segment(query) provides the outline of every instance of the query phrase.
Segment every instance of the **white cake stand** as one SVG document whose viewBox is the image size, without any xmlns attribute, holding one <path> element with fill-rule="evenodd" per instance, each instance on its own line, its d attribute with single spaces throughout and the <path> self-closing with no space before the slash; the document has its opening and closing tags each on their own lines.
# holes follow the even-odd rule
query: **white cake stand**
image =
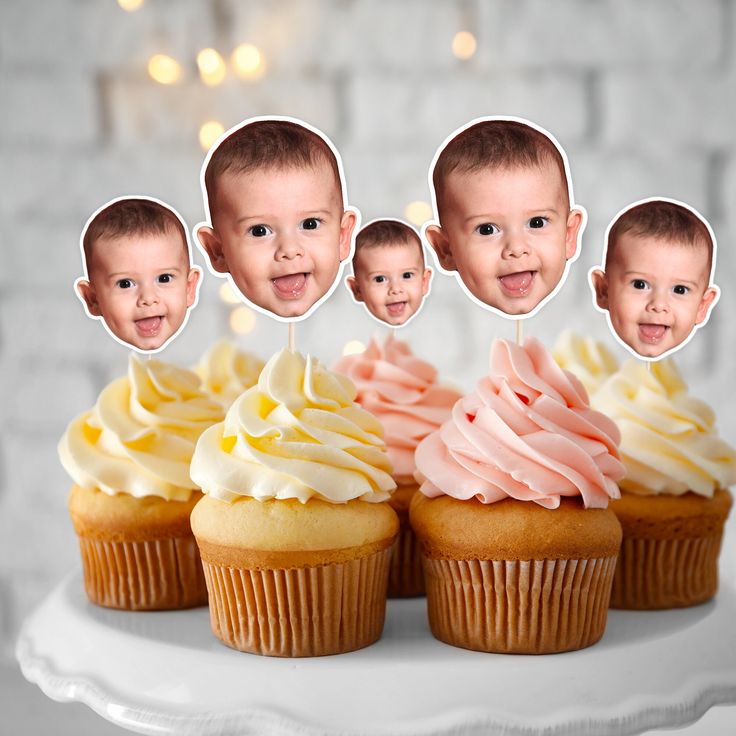
<svg viewBox="0 0 736 736">
<path fill-rule="evenodd" d="M 694 608 L 653 613 L 610 611 L 606 635 L 596 646 L 578 652 L 537 657 L 483 654 L 450 647 L 431 638 L 426 620 L 424 599 L 389 601 L 384 635 L 376 645 L 345 655 L 307 659 L 274 659 L 240 653 L 222 646 L 211 634 L 207 608 L 175 612 L 135 613 L 106 610 L 87 603 L 79 570 L 68 576 L 25 622 L 16 648 L 23 675 L 56 701 L 81 701 L 114 724 L 145 734 L 215 734 L 382 735 L 441 736 L 497 733 L 506 735 L 633 734 L 654 727 L 674 727 L 695 721 L 713 704 L 736 702 L 736 589 L 730 569 L 715 601 Z"/>
</svg>

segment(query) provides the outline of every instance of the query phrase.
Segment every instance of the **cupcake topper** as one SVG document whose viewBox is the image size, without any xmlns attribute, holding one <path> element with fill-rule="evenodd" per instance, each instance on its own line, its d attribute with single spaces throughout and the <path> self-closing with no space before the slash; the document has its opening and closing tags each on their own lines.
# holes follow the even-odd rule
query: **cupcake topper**
<svg viewBox="0 0 736 736">
<path fill-rule="evenodd" d="M 544 129 L 524 119 L 512 117 L 483 117 L 474 120 L 452 133 L 437 150 L 429 170 L 429 180 L 435 219 L 424 225 L 423 234 L 433 249 L 438 267 L 443 273 L 454 276 L 469 298 L 478 305 L 508 319 L 520 320 L 533 316 L 559 291 L 580 251 L 580 240 L 587 218 L 585 210 L 574 203 L 572 183 L 566 154 L 554 137 Z"/>
<path fill-rule="evenodd" d="M 710 225 L 695 209 L 680 201 L 660 197 L 640 200 L 621 210 L 606 228 L 602 265 L 591 269 L 589 275 L 595 307 L 606 315 L 609 328 L 618 342 L 637 357 L 650 362 L 664 358 L 687 344 L 697 329 L 706 323 L 720 295 L 719 288 L 713 284 L 716 262 L 716 240 Z"/>
<path fill-rule="evenodd" d="M 352 274 L 346 277 L 345 284 L 355 302 L 362 303 L 370 315 L 379 322 L 390 327 L 393 335 L 397 329 L 405 326 L 417 315 L 430 291 L 433 272 L 427 266 L 421 239 L 415 228 L 401 220 L 389 218 L 371 220 L 357 233 L 355 251 L 352 261 Z"/>
<path fill-rule="evenodd" d="M 235 292 L 252 308 L 282 322 L 294 323 L 309 316 L 332 294 L 339 280 L 343 262 L 351 257 L 354 245 L 354 232 L 360 218 L 358 210 L 347 206 L 347 195 L 341 159 L 335 147 L 323 133 L 302 121 L 287 117 L 255 117 L 247 120 L 225 132 L 209 151 L 202 166 L 200 180 L 207 220 L 195 226 L 195 238 L 212 274 L 228 279 Z"/>
<path fill-rule="evenodd" d="M 145 196 L 117 197 L 98 208 L 87 221 L 79 238 L 84 274 L 74 282 L 75 292 L 82 302 L 89 317 L 101 320 L 108 333 L 118 342 L 143 354 L 157 353 L 179 334 L 186 324 L 191 309 L 197 304 L 201 270 L 191 264 L 191 248 L 188 238 L 188 228 L 178 212 L 161 200 Z"/>
</svg>

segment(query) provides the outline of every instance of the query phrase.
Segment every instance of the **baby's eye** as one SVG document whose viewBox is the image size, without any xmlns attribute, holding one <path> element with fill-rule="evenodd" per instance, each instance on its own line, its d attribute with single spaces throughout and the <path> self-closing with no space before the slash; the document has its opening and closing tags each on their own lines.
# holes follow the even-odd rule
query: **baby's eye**
<svg viewBox="0 0 736 736">
<path fill-rule="evenodd" d="M 634 289 L 641 290 L 648 288 L 648 285 L 646 281 L 642 279 L 634 279 L 631 283 Z"/>
<path fill-rule="evenodd" d="M 323 221 L 318 218 L 307 218 L 301 222 L 301 228 L 307 230 L 315 230 L 319 228 Z"/>
<path fill-rule="evenodd" d="M 168 273 L 165 273 L 158 276 L 157 281 L 164 284 L 170 283 L 173 281 L 174 277 L 173 275 Z"/>
<path fill-rule="evenodd" d="M 476 228 L 477 233 L 483 236 L 488 236 L 493 235 L 499 232 L 498 227 L 491 223 L 483 223 Z"/>
<path fill-rule="evenodd" d="M 673 287 L 673 289 L 674 293 L 680 295 L 684 295 L 690 292 L 690 288 L 682 284 L 678 284 Z"/>
<path fill-rule="evenodd" d="M 536 216 L 529 219 L 528 225 L 530 228 L 535 229 L 544 228 L 549 222 L 548 218 L 540 216 Z"/>
<path fill-rule="evenodd" d="M 267 236 L 271 232 L 267 225 L 262 224 L 258 224 L 251 227 L 248 232 L 255 237 L 263 237 Z"/>
<path fill-rule="evenodd" d="M 412 278 L 414 274 L 412 272 L 408 271 L 403 273 L 402 274 L 402 279 L 408 280 Z"/>
<path fill-rule="evenodd" d="M 382 275 L 378 275 L 373 277 L 373 281 L 376 283 L 384 283 L 386 280 L 386 276 Z"/>
<path fill-rule="evenodd" d="M 117 287 L 123 289 L 130 289 L 133 285 L 133 280 L 125 278 L 117 281 L 116 284 Z"/>
</svg>

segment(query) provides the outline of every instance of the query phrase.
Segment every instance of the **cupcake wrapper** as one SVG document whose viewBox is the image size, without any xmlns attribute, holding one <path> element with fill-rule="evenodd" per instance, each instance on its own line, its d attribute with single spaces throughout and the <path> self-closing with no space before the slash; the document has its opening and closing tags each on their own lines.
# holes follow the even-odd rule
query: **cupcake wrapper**
<svg viewBox="0 0 736 736">
<path fill-rule="evenodd" d="M 229 646 L 242 651 L 272 656 L 296 657 L 334 654 L 356 650 L 375 642 L 382 633 L 385 615 L 386 594 L 391 549 L 387 548 L 377 553 L 343 563 L 285 569 L 252 569 L 227 567 L 203 561 L 209 596 L 211 626 L 215 635 Z"/>
<path fill-rule="evenodd" d="M 425 587 L 421 556 L 421 546 L 412 529 L 407 526 L 401 528 L 391 559 L 391 565 L 388 588 L 388 597 L 393 598 L 422 596 L 425 592 Z"/>
<path fill-rule="evenodd" d="M 713 536 L 685 539 L 664 539 L 624 538 L 618 560 L 611 597 L 611 608 L 650 610 L 691 606 L 707 601 L 715 595 L 718 587 L 718 563 L 722 534 Z"/>
<path fill-rule="evenodd" d="M 616 556 L 596 559 L 511 561 L 467 560 L 437 560 L 424 558 L 430 628 L 435 637 L 454 646 L 481 651 L 505 653 L 550 653 L 581 649 L 599 641 L 605 629 L 611 587 L 616 561 Z"/>
<path fill-rule="evenodd" d="M 207 605 L 207 592 L 198 550 L 194 536 L 131 542 L 121 541 L 108 541 L 79 537 L 86 594 L 92 602 L 105 607 L 129 610 L 155 610 L 176 609 Z"/>
</svg>

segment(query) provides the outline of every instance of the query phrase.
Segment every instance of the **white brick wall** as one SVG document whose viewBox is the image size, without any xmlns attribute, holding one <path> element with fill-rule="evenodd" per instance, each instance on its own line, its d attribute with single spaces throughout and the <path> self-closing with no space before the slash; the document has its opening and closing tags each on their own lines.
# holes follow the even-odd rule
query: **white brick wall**
<svg viewBox="0 0 736 736">
<path fill-rule="evenodd" d="M 696 394 L 718 405 L 723 436 L 736 443 L 732 393 L 736 260 L 731 244 L 736 233 L 736 121 L 734 25 L 736 1 L 537 0 L 325 1 L 148 0 L 139 12 L 127 15 L 111 0 L 4 0 L 0 5 L 0 233 L 3 259 L 0 271 L 0 361 L 3 405 L 0 440 L 0 649 L 8 656 L 22 617 L 78 558 L 65 507 L 68 481 L 56 458 L 56 442 L 67 421 L 91 404 L 105 382 L 124 371 L 127 352 L 85 315 L 71 288 L 80 272 L 78 236 L 86 217 L 104 201 L 126 193 L 152 194 L 172 203 L 192 226 L 203 217 L 198 175 L 204 155 L 196 140 L 203 120 L 216 117 L 227 127 L 251 115 L 280 114 L 298 116 L 322 128 L 342 150 L 351 200 L 367 218 L 401 215 L 409 200 L 430 198 L 425 177 L 435 148 L 454 128 L 481 114 L 523 115 L 553 131 L 569 153 L 577 197 L 591 215 L 582 255 L 558 298 L 523 329 L 550 344 L 563 325 L 606 339 L 621 358 L 627 356 L 609 337 L 603 317 L 593 310 L 584 272 L 599 259 L 603 229 L 614 212 L 637 198 L 659 194 L 680 198 L 713 215 L 720 244 L 718 281 L 726 290 L 712 320 L 677 359 Z M 449 278 L 438 274 L 425 311 L 404 331 L 417 353 L 437 363 L 444 374 L 468 390 L 486 366 L 488 344 L 495 335 L 513 337 L 513 325 L 471 304 Z M 297 345 L 332 363 L 348 338 L 368 339 L 377 326 L 340 288 L 332 301 L 297 329 Z M 260 45 L 269 69 L 261 81 L 245 83 L 231 77 L 221 88 L 207 88 L 197 80 L 194 58 L 200 48 L 213 45 L 227 55 L 242 40 Z M 220 282 L 206 272 L 200 302 L 183 334 L 162 356 L 184 364 L 193 363 L 216 336 L 228 334 L 227 309 L 216 299 Z M 155 52 L 171 53 L 184 64 L 181 84 L 163 88 L 146 77 L 147 58 Z M 266 357 L 286 340 L 286 328 L 259 316 L 255 332 L 239 342 Z M 463 63 L 449 51 L 454 32 L 469 28 L 477 34 L 478 53 Z M 10 552 L 22 546 L 22 563 L 10 565 Z"/>
</svg>

